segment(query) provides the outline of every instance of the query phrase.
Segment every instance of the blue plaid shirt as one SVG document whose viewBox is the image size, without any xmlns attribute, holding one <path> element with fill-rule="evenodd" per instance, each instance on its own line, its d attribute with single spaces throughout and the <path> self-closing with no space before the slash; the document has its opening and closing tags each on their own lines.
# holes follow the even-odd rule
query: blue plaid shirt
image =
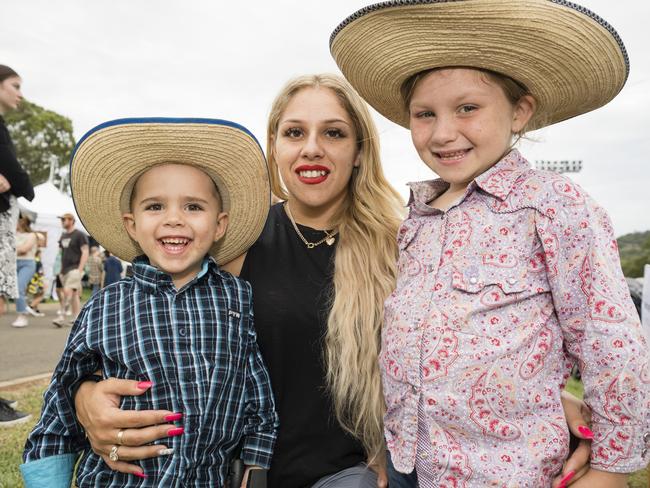
<svg viewBox="0 0 650 488">
<path fill-rule="evenodd" d="M 77 482 L 80 487 L 191 486 L 223 486 L 229 461 L 236 446 L 243 440 L 242 458 L 246 464 L 269 467 L 278 424 L 268 373 L 258 350 L 254 328 L 250 284 L 218 269 L 215 261 L 206 259 L 202 270 L 192 282 L 177 291 L 170 277 L 150 265 L 143 256 L 133 263 L 134 276 L 107 287 L 87 303 L 71 331 L 67 344 L 45 396 L 41 419 L 28 438 L 24 454 L 25 468 L 29 462 L 60 454 L 85 452 L 77 470 Z M 76 421 L 72 392 L 81 379 L 100 369 L 104 376 L 154 382 L 144 395 L 123 397 L 122 409 L 164 409 L 183 413 L 184 434 L 166 439 L 164 443 L 175 449 L 174 454 L 140 461 L 147 479 L 112 471 L 99 456 L 89 450 L 83 431 Z"/>
</svg>

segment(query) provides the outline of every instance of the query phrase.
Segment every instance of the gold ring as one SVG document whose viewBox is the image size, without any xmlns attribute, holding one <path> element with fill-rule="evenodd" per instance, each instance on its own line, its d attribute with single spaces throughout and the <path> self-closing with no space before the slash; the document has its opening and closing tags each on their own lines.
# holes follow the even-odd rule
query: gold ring
<svg viewBox="0 0 650 488">
<path fill-rule="evenodd" d="M 123 441 L 124 429 L 120 429 L 117 435 L 117 443 L 120 447 L 121 446 L 123 445 Z"/>
<path fill-rule="evenodd" d="M 115 445 L 111 448 L 109 455 L 109 459 L 114 462 L 115 462 L 119 461 L 119 457 L 117 452 L 119 448 L 119 446 Z"/>
</svg>

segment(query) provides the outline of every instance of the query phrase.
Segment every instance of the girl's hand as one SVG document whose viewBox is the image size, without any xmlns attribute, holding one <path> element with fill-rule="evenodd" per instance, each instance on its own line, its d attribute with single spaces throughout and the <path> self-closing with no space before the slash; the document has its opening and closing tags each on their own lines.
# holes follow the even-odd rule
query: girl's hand
<svg viewBox="0 0 650 488">
<path fill-rule="evenodd" d="M 181 414 L 163 410 L 131 411 L 123 411 L 119 408 L 121 397 L 125 395 L 144 395 L 152 386 L 150 382 L 141 382 L 111 378 L 97 383 L 90 381 L 83 383 L 79 388 L 75 397 L 75 406 L 78 420 L 85 430 L 93 451 L 102 457 L 111 469 L 141 477 L 147 477 L 139 466 L 125 462 L 170 454 L 165 444 L 146 445 L 159 439 L 174 435 L 182 435 L 182 428 L 169 422 L 181 420 Z M 109 453 L 114 446 L 119 446 L 117 453 L 120 460 L 115 462 L 110 460 Z M 121 446 L 118 438 L 118 433 L 123 430 Z"/>
<path fill-rule="evenodd" d="M 576 482 L 584 476 L 590 471 L 591 440 L 593 436 L 589 427 L 591 420 L 591 411 L 582 401 L 569 393 L 563 391 L 561 398 L 568 427 L 573 435 L 580 439 L 579 445 L 570 455 L 566 461 L 562 471 L 554 480 L 552 486 L 554 488 L 564 488 Z"/>
</svg>

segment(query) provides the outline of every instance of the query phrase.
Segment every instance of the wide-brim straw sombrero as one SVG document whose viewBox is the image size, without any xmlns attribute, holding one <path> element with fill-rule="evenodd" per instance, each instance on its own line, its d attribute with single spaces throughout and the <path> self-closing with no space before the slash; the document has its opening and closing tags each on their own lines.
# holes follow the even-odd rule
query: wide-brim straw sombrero
<svg viewBox="0 0 650 488">
<path fill-rule="evenodd" d="M 210 253 L 219 264 L 224 264 L 241 255 L 256 241 L 262 231 L 270 206 L 270 187 L 266 162 L 261 147 L 253 135 L 243 126 L 226 120 L 175 118 L 140 118 L 112 120 L 92 129 L 78 142 L 71 159 L 70 175 L 72 193 L 77 213 L 85 229 L 104 247 L 123 260 L 131 261 L 143 251 L 127 234 L 123 224 L 122 213 L 130 211 L 130 198 L 135 181 L 142 173 L 156 165 L 167 163 L 189 164 L 205 171 L 215 182 L 222 200 L 223 211 L 229 213 L 229 223 L 225 236 L 211 248 Z"/>
<path fill-rule="evenodd" d="M 385 117 L 408 128 L 409 119 L 402 92 L 404 83 L 416 74 L 430 69 L 446 67 L 471 67 L 484 69 L 507 75 L 526 87 L 537 100 L 539 107 L 528 128 L 534 129 L 555 123 L 601 107 L 617 95 L 625 83 L 629 72 L 629 61 L 623 42 L 613 28 L 604 20 L 584 7 L 561 0 L 394 0 L 371 5 L 358 11 L 343 21 L 330 36 L 330 50 L 342 73 L 364 99 Z"/>
</svg>

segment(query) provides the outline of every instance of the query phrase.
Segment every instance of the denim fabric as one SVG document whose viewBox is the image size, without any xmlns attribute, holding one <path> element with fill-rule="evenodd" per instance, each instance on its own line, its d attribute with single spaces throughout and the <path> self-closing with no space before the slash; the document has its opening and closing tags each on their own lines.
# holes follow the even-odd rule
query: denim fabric
<svg viewBox="0 0 650 488">
<path fill-rule="evenodd" d="M 19 313 L 26 313 L 26 289 L 36 269 L 36 261 L 32 259 L 17 259 L 16 263 L 17 273 L 17 279 L 19 296 L 16 301 L 16 311 Z"/>
<path fill-rule="evenodd" d="M 418 488 L 417 474 L 414 469 L 410 474 L 399 473 L 394 467 L 392 463 L 391 457 L 389 452 L 387 452 L 387 468 L 389 488 Z"/>
</svg>

